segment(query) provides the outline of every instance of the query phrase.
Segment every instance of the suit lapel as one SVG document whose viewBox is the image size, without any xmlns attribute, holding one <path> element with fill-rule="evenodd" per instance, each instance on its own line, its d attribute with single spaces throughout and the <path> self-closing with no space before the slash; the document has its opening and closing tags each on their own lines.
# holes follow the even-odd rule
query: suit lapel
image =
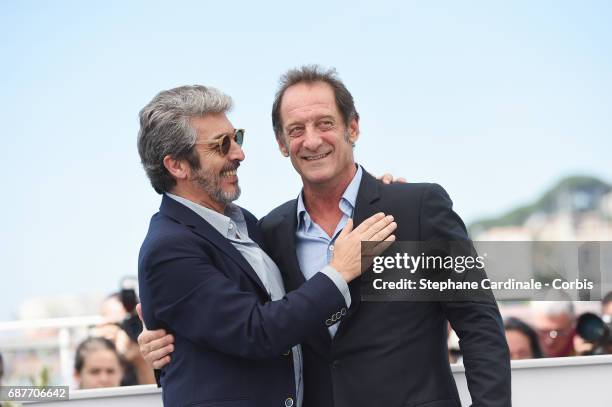
<svg viewBox="0 0 612 407">
<path fill-rule="evenodd" d="M 200 216 L 184 205 L 165 195 L 162 197 L 162 203 L 160 207 L 160 212 L 166 216 L 170 217 L 189 228 L 195 233 L 215 246 L 229 258 L 250 277 L 253 282 L 268 296 L 267 291 L 256 273 L 250 265 L 233 245 L 213 227 Z"/>
<path fill-rule="evenodd" d="M 275 240 L 276 246 L 274 250 L 276 254 L 274 257 L 281 271 L 287 292 L 295 290 L 305 283 L 305 278 L 299 266 L 296 249 L 297 211 L 297 200 L 289 207 L 289 211 L 285 213 L 283 218 L 276 229 Z M 329 333 L 326 327 L 322 324 L 320 328 L 307 341 L 310 346 L 323 354 L 327 354 L 331 341 Z"/>
<path fill-rule="evenodd" d="M 289 213 L 285 213 L 285 215 L 278 227 L 275 241 L 277 244 L 275 249 L 278 255 L 274 257 L 280 260 L 279 266 L 285 285 L 286 292 L 292 291 L 300 287 L 306 281 L 299 266 L 296 249 L 296 238 L 297 220 L 296 216 L 297 206 L 297 201 L 293 204 Z"/>
<path fill-rule="evenodd" d="M 353 214 L 353 221 L 355 227 L 372 215 L 380 211 L 380 183 L 364 169 Z M 360 305 L 361 299 L 361 278 L 358 278 L 349 283 L 349 288 L 351 295 L 351 306 L 348 311 L 347 315 L 340 324 L 339 328 L 334 338 L 341 336 L 346 327 L 348 319 L 356 312 Z"/>
</svg>

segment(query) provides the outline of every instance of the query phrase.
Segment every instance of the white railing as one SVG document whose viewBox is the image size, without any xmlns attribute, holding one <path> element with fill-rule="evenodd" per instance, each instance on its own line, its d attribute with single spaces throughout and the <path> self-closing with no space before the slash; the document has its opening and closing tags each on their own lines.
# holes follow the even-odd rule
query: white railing
<svg viewBox="0 0 612 407">
<path fill-rule="evenodd" d="M 60 373 L 61 377 L 60 382 L 65 383 L 71 383 L 71 379 L 73 374 L 74 354 L 74 338 L 71 334 L 71 329 L 83 329 L 88 327 L 97 325 L 103 322 L 101 316 L 86 316 L 82 317 L 73 317 L 38 319 L 0 322 L 0 348 L 4 351 L 15 351 L 45 349 L 58 349 Z M 53 338 L 41 340 L 36 338 L 36 335 L 30 335 L 31 333 L 45 329 L 57 330 Z M 24 333 L 20 336 L 10 337 L 13 332 L 19 332 Z"/>
<path fill-rule="evenodd" d="M 539 407 L 543 406 L 566 407 L 586 406 L 591 407 L 612 407 L 612 354 L 602 356 L 589 356 L 512 361 L 512 383 L 513 407 Z M 157 407 L 162 406 L 160 390 L 153 385 L 118 388 L 87 390 L 75 390 L 70 393 L 71 401 L 39 403 L 35 405 L 62 407 L 88 407 L 103 405 L 107 407 L 131 406 L 138 407 L 152 406 Z M 471 403 L 465 376 L 465 368 L 461 365 L 451 365 L 452 371 L 460 393 L 462 405 L 467 406 Z"/>
</svg>

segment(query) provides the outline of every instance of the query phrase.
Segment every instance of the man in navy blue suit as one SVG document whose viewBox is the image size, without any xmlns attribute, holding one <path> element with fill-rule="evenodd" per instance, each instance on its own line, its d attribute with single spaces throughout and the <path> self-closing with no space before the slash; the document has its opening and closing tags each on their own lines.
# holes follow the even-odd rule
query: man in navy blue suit
<svg viewBox="0 0 612 407">
<path fill-rule="evenodd" d="M 361 274 L 360 254 L 361 240 L 393 240 L 392 232 L 396 226 L 391 217 L 379 212 L 353 230 L 350 223 L 338 237 L 334 257 L 298 290 L 285 294 L 280 270 L 262 249 L 263 241 L 253 214 L 231 203 L 240 195 L 237 170 L 245 155 L 241 149 L 245 130 L 234 128 L 225 115 L 231 107 L 231 99 L 216 89 L 199 86 L 184 86 L 159 93 L 140 113 L 138 149 L 144 167 L 154 189 L 163 196 L 159 212 L 153 216 L 139 255 L 138 269 L 143 318 L 149 328 L 166 330 L 174 335 L 173 360 L 160 374 L 164 404 L 171 406 L 301 406 L 303 397 L 302 358 L 299 343 L 326 323 L 340 321 L 352 303 L 347 283 Z"/>
<path fill-rule="evenodd" d="M 315 276 L 318 269 L 328 261 L 343 227 L 353 220 L 357 224 L 380 210 L 392 214 L 399 224 L 396 233 L 399 240 L 417 242 L 469 242 L 465 225 L 452 208 L 452 202 L 444 189 L 436 184 L 414 183 L 383 185 L 374 179 L 355 162 L 353 150 L 359 135 L 359 117 L 351 94 L 334 72 L 313 65 L 290 71 L 284 75 L 272 109 L 272 121 L 280 152 L 289 159 L 302 179 L 303 189 L 297 198 L 278 207 L 260 221 L 260 229 L 270 257 L 280 266 L 287 291 L 299 290 Z M 456 407 L 461 404 L 448 361 L 447 340 L 447 319 L 458 334 L 473 406 L 511 406 L 510 368 L 509 355 L 498 307 L 492 298 L 484 298 L 480 301 L 430 302 L 360 302 L 361 280 L 357 279 L 350 284 L 352 303 L 345 318 L 327 327 L 321 326 L 303 342 L 305 395 L 304 407 L 398 406 Z M 158 367 L 167 363 L 167 345 L 173 339 L 158 331 L 144 336 L 140 342 L 145 358 Z M 147 352 L 147 343 L 155 343 L 160 352 Z M 393 148 L 380 134 L 381 145 Z"/>
</svg>

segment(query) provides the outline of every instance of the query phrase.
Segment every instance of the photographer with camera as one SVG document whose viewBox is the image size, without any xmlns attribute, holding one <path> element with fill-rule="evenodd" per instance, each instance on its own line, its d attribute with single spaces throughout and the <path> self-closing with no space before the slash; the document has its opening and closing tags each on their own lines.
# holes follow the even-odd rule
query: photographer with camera
<svg viewBox="0 0 612 407">
<path fill-rule="evenodd" d="M 573 344 L 578 355 L 591 355 L 612 354 L 612 292 L 608 292 L 602 300 L 602 318 L 593 313 L 584 313 L 578 318 L 576 328 L 576 337 Z"/>
<path fill-rule="evenodd" d="M 142 324 L 136 313 L 135 308 L 139 301 L 136 291 L 137 283 L 135 278 L 124 278 L 121 283 L 121 288 L 119 292 L 109 295 L 103 302 L 99 310 L 104 322 L 95 329 L 96 334 L 112 341 L 115 345 L 117 350 L 122 356 L 125 362 L 123 379 L 120 385 L 125 386 L 143 384 L 156 384 L 153 371 L 148 366 L 140 353 L 136 338 L 142 329 Z"/>
</svg>

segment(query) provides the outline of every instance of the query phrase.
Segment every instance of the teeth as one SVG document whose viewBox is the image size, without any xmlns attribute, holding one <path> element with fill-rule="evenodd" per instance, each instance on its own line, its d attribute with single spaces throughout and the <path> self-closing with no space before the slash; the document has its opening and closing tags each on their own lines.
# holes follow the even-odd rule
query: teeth
<svg viewBox="0 0 612 407">
<path fill-rule="evenodd" d="M 317 156 L 310 157 L 306 157 L 305 159 L 310 161 L 315 160 L 317 160 L 323 158 L 328 154 L 326 153 L 322 154 L 321 154 Z"/>
<path fill-rule="evenodd" d="M 235 170 L 223 171 L 221 174 L 221 176 L 225 177 L 228 176 L 235 176 L 237 174 L 237 170 L 233 169 Z"/>
</svg>

